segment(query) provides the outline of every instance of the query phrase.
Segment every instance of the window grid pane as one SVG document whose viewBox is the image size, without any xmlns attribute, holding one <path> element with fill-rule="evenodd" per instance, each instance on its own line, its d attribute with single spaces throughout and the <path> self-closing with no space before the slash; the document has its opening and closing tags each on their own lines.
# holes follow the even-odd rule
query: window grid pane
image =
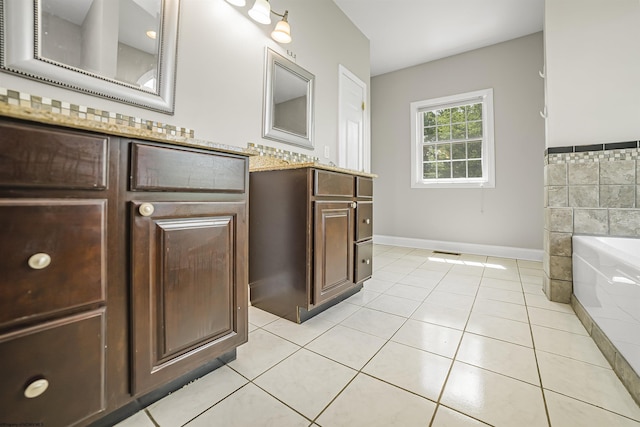
<svg viewBox="0 0 640 427">
<path fill-rule="evenodd" d="M 452 179 L 482 178 L 482 140 L 483 136 L 482 115 L 482 102 L 447 108 L 435 109 L 422 112 L 423 134 L 423 179 Z"/>
<path fill-rule="evenodd" d="M 447 179 L 451 178 L 451 162 L 446 161 L 448 162 L 438 162 L 436 163 L 437 167 L 437 178 L 442 179 Z"/>
</svg>

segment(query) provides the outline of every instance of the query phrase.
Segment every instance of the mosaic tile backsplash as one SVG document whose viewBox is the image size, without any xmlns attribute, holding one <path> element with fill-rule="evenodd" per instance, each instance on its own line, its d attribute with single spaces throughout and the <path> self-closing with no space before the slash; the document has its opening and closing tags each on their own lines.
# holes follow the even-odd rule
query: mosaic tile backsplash
<svg viewBox="0 0 640 427">
<path fill-rule="evenodd" d="M 308 163 L 317 162 L 319 158 L 303 154 L 262 145 L 251 143 L 247 143 L 247 149 L 260 156 L 270 157 L 286 161 L 290 163 Z"/>
<path fill-rule="evenodd" d="M 621 160 L 637 160 L 640 156 L 640 150 L 636 146 L 631 148 L 615 149 L 605 149 L 577 152 L 555 153 L 549 153 L 545 156 L 546 164 L 581 163 Z"/>
<path fill-rule="evenodd" d="M 180 127 L 156 121 L 135 117 L 129 116 L 122 114 L 74 104 L 67 102 L 34 95 L 0 87 L 0 104 L 34 109 L 74 118 L 78 118 L 95 122 L 100 123 L 126 126 L 136 130 L 146 130 L 158 135 L 192 138 L 194 137 L 194 130 L 188 128 Z"/>
</svg>

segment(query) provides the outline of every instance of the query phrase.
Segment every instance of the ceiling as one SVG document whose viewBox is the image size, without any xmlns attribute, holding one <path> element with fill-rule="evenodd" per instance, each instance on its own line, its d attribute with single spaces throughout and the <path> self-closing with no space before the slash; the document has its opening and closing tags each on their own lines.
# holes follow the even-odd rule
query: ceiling
<svg viewBox="0 0 640 427">
<path fill-rule="evenodd" d="M 544 0 L 333 0 L 370 41 L 371 75 L 374 76 L 468 51 L 542 31 Z"/>
</svg>

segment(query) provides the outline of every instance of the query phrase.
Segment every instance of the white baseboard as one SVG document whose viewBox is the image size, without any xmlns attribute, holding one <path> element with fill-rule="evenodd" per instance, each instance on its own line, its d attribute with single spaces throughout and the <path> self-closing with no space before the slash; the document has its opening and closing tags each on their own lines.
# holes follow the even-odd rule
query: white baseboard
<svg viewBox="0 0 640 427">
<path fill-rule="evenodd" d="M 544 250 L 499 246 L 474 244 L 472 243 L 440 241 L 412 238 L 378 235 L 373 235 L 373 242 L 377 244 L 415 248 L 445 251 L 508 258 L 537 261 L 542 261 Z"/>
</svg>

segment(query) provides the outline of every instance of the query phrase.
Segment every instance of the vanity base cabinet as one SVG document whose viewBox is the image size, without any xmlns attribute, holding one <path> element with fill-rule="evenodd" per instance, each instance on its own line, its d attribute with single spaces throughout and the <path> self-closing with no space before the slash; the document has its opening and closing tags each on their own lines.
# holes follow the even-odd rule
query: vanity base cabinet
<svg viewBox="0 0 640 427">
<path fill-rule="evenodd" d="M 234 349 L 248 340 L 247 194 L 248 166 L 245 157 L 185 148 L 169 147 L 158 144 L 130 141 L 122 149 L 130 153 L 128 165 L 130 169 L 126 198 L 129 209 L 131 289 L 132 355 L 132 395 L 140 396 Z"/>
<path fill-rule="evenodd" d="M 0 119 L 0 251 L 0 421 L 8 424 L 23 425 L 70 426 L 83 425 L 107 411 L 108 356 L 108 275 L 115 272 L 109 252 L 115 242 L 108 237 L 108 229 L 115 224 L 116 181 L 108 175 L 110 157 L 118 155 L 118 148 L 109 137 Z"/>
<path fill-rule="evenodd" d="M 358 249 L 359 245 L 366 247 L 366 233 L 358 228 L 358 206 L 360 199 L 356 194 L 357 180 L 362 178 L 353 175 L 309 167 L 255 172 L 250 173 L 250 237 L 249 274 L 251 305 L 298 323 L 302 322 L 361 289 L 362 282 L 372 275 L 358 265 L 358 256 L 365 254 L 366 249 Z"/>
<path fill-rule="evenodd" d="M 248 235 L 248 160 L 245 156 L 102 135 L 0 118 L 0 294 L 0 423 L 53 426 L 112 425 L 178 388 L 235 357 L 235 348 L 247 341 L 248 331 Z"/>
</svg>

